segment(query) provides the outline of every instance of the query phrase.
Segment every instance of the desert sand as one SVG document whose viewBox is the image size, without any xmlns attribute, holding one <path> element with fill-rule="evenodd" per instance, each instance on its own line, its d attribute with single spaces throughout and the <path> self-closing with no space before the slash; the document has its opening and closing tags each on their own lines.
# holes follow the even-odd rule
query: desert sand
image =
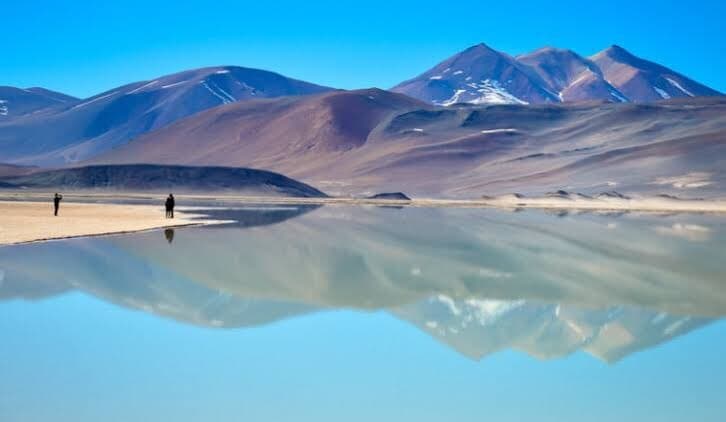
<svg viewBox="0 0 726 422">
<path fill-rule="evenodd" d="M 0 201 L 0 245 L 32 242 L 36 241 L 139 231 L 160 228 L 200 224 L 200 220 L 192 220 L 190 214 L 176 213 L 174 219 L 165 219 L 163 207 L 146 205 L 89 204 L 62 201 L 58 217 L 53 216 L 53 206 L 51 202 L 22 202 Z"/>
</svg>

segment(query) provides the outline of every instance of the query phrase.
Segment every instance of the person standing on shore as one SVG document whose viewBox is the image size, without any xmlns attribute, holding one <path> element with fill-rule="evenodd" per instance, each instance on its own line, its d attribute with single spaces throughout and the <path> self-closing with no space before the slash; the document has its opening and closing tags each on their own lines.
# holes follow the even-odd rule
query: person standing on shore
<svg viewBox="0 0 726 422">
<path fill-rule="evenodd" d="M 53 200 L 54 206 L 54 216 L 56 216 L 58 215 L 59 207 L 60 203 L 63 198 L 62 195 L 57 194 L 59 193 L 55 193 Z"/>
<path fill-rule="evenodd" d="M 165 204 L 166 212 L 166 218 L 174 218 L 174 212 L 175 200 L 172 194 L 170 193 L 166 200 Z"/>
</svg>

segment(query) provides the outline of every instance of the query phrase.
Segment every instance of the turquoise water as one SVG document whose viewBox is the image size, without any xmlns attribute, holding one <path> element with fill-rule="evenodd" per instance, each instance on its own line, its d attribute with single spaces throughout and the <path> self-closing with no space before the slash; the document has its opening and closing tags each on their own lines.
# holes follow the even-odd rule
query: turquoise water
<svg viewBox="0 0 726 422">
<path fill-rule="evenodd" d="M 726 309 L 726 219 L 699 215 L 561 214 L 465 209 L 412 209 L 332 207 L 285 207 L 218 209 L 207 212 L 238 222 L 225 226 L 150 232 L 130 235 L 70 240 L 0 248 L 0 421 L 259 420 L 376 420 L 723 421 L 726 386 L 726 324 L 720 320 Z"/>
</svg>

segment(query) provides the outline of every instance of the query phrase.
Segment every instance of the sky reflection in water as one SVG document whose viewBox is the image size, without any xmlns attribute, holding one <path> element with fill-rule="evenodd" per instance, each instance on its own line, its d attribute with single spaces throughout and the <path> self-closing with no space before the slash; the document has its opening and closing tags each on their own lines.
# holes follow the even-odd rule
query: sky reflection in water
<svg viewBox="0 0 726 422">
<path fill-rule="evenodd" d="M 0 420 L 10 420 L 266 419 L 273 420 L 439 420 L 443 418 L 515 420 L 717 420 L 723 412 L 725 325 L 718 321 L 726 309 L 725 219 L 699 215 L 570 215 L 466 209 L 409 209 L 288 206 L 216 210 L 214 217 L 239 221 L 226 226 L 75 240 L 0 248 L 0 328 L 3 337 L 0 355 Z"/>
</svg>

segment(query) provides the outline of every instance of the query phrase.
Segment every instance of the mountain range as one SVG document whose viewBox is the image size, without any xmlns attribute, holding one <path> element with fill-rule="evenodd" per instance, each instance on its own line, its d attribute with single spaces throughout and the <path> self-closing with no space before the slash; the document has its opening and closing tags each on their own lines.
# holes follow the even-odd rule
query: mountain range
<svg viewBox="0 0 726 422">
<path fill-rule="evenodd" d="M 597 100 L 615 102 L 646 102 L 672 98 L 721 95 L 720 93 L 661 65 L 636 57 L 621 47 L 614 45 L 588 58 L 583 57 L 573 51 L 548 47 L 515 57 L 499 52 L 484 44 L 478 44 L 445 60 L 419 76 L 395 86 L 392 90 L 433 104 L 446 106 L 461 102 L 477 104 L 501 103 L 522 104 L 533 104 Z"/>
<path fill-rule="evenodd" d="M 53 167 L 140 163 L 174 165 L 250 167 L 280 172 L 333 194 L 371 194 L 383 191 L 403 191 L 414 195 L 467 196 L 517 191 L 541 192 L 563 188 L 596 192 L 616 186 L 620 189 L 675 194 L 686 188 L 701 195 L 720 195 L 725 177 L 726 100 L 718 92 L 665 67 L 637 57 L 615 45 L 587 59 L 570 50 L 544 48 L 514 58 L 480 43 L 442 62 L 430 70 L 387 91 L 379 89 L 344 91 L 293 79 L 272 72 L 232 66 L 202 68 L 129 84 L 82 100 L 40 88 L 0 88 L 0 162 L 4 176 L 42 170 L 27 166 Z"/>
<path fill-rule="evenodd" d="M 153 80 L 131 83 L 82 100 L 69 100 L 61 106 L 54 102 L 45 108 L 33 109 L 40 102 L 36 97 L 49 102 L 49 96 L 25 95 L 20 102 L 10 97 L 6 100 L 0 90 L 0 100 L 4 101 L 7 115 L 0 120 L 0 162 L 29 163 L 41 165 L 56 165 L 81 161 L 124 143 L 142 134 L 162 127 L 203 110 L 230 103 L 256 98 L 267 98 L 325 92 L 330 88 L 296 80 L 272 72 L 231 66 L 196 69 L 165 76 Z"/>
</svg>

